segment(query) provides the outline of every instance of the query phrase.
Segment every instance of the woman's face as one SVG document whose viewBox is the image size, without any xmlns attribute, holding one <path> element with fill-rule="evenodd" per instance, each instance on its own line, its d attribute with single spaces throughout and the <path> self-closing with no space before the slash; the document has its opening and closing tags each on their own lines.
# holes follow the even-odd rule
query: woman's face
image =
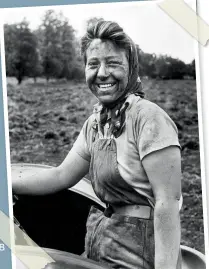
<svg viewBox="0 0 209 269">
<path fill-rule="evenodd" d="M 101 102 L 105 104 L 109 104 L 116 101 L 122 96 L 125 91 L 126 87 L 128 83 L 129 70 L 129 66 L 125 50 L 120 48 L 119 48 L 110 41 L 103 41 L 99 39 L 94 39 L 91 43 L 86 52 L 86 66 L 85 71 L 86 79 L 88 86 L 92 92 L 99 100 Z"/>
</svg>

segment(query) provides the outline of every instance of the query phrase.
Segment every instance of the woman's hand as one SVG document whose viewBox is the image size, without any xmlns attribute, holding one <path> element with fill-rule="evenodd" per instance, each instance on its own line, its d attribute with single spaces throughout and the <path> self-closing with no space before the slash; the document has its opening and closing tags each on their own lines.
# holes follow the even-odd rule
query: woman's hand
<svg viewBox="0 0 209 269">
<path fill-rule="evenodd" d="M 89 166 L 89 162 L 80 157 L 76 152 L 71 150 L 63 162 L 60 166 L 47 169 L 43 169 L 43 170 L 37 173 L 31 175 L 22 173 L 22 176 L 18 175 L 12 171 L 12 183 L 13 193 L 19 195 L 17 194 L 34 195 L 42 195 L 51 194 L 73 186 L 80 180 L 88 173 Z"/>
<path fill-rule="evenodd" d="M 152 187 L 155 199 L 154 219 L 155 239 L 155 269 L 176 269 L 180 247 L 180 233 L 179 201 L 181 196 L 181 162 L 180 149 L 175 146 L 170 146 L 170 147 L 154 152 L 144 157 L 142 162 Z"/>
</svg>

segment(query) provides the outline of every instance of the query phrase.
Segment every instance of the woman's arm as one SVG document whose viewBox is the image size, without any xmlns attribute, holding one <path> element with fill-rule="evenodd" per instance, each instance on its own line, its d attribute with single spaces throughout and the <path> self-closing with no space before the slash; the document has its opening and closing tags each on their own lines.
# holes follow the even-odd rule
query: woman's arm
<svg viewBox="0 0 209 269">
<path fill-rule="evenodd" d="M 179 253 L 181 232 L 180 225 L 179 206 L 179 202 L 181 194 L 181 162 L 180 149 L 176 146 L 171 146 L 151 153 L 144 157 L 142 162 L 152 187 L 155 199 L 154 220 L 155 242 L 155 269 L 176 269 L 177 262 Z"/>
<path fill-rule="evenodd" d="M 47 169 L 40 172 L 32 175 L 29 177 L 24 177 L 24 174 L 20 177 L 12 173 L 12 184 L 14 194 L 38 195 L 42 195 L 54 193 L 63 189 L 69 188 L 73 186 L 87 174 L 89 169 L 89 162 L 84 159 L 73 150 L 71 150 L 68 154 L 64 161 L 57 167 Z"/>
</svg>

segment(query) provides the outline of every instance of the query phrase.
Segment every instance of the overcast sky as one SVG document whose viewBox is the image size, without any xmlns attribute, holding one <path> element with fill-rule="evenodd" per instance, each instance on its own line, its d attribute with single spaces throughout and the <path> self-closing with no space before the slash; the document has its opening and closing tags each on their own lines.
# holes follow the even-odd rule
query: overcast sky
<svg viewBox="0 0 209 269">
<path fill-rule="evenodd" d="M 5 23 L 13 23 L 20 22 L 25 17 L 30 24 L 31 29 L 35 29 L 40 25 L 42 17 L 46 10 L 53 9 L 58 12 L 61 11 L 68 18 L 70 23 L 76 31 L 78 37 L 83 36 L 85 29 L 85 24 L 88 19 L 92 17 L 101 17 L 108 20 L 112 20 L 118 22 L 132 39 L 137 43 L 144 52 L 170 55 L 175 58 L 179 58 L 187 63 L 191 62 L 195 58 L 194 47 L 194 41 L 192 37 L 166 14 L 160 9 L 155 1 L 144 1 L 140 2 L 115 3 L 75 5 L 44 7 L 21 8 L 3 9 L 3 19 Z"/>
</svg>

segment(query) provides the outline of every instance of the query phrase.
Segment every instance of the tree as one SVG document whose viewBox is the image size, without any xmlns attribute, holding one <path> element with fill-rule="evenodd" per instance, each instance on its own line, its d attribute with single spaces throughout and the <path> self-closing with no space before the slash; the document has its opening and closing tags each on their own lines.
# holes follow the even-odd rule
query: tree
<svg viewBox="0 0 209 269">
<path fill-rule="evenodd" d="M 74 35 L 74 31 L 73 29 L 65 19 L 60 30 L 61 32 L 61 40 L 62 58 L 63 68 L 62 70 L 61 77 L 64 77 L 68 79 L 73 79 L 74 77 L 73 73 L 77 62 L 77 56 L 79 55 L 80 51 L 77 50 L 78 46 L 77 47 L 76 40 Z"/>
<path fill-rule="evenodd" d="M 187 72 L 188 76 L 193 77 L 193 79 L 196 79 L 196 73 L 195 64 L 195 60 L 194 60 L 189 64 L 187 64 Z"/>
<path fill-rule="evenodd" d="M 195 80 L 196 78 L 196 73 L 195 60 L 193 60 L 190 65 L 191 65 L 191 75 Z"/>
<path fill-rule="evenodd" d="M 93 24 L 94 24 L 99 21 L 103 21 L 104 19 L 100 17 L 93 17 L 89 19 L 88 19 L 86 23 L 86 24 L 87 29 L 89 27 Z"/>
<path fill-rule="evenodd" d="M 154 78 L 156 77 L 155 59 L 157 57 L 153 54 L 145 53 L 140 49 L 138 45 L 137 46 L 138 55 L 139 63 L 139 75 L 142 76 L 146 76 Z"/>
<path fill-rule="evenodd" d="M 7 24 L 4 26 L 5 40 L 5 49 L 6 65 L 6 69 L 7 75 L 14 76 L 18 79 L 18 84 L 20 84 L 25 76 L 33 76 L 37 71 L 38 65 L 39 67 L 38 45 L 36 37 L 29 28 L 29 23 L 24 20 L 17 24 L 13 24 L 11 25 Z"/>
<path fill-rule="evenodd" d="M 72 78 L 73 71 L 76 65 L 76 59 L 77 55 L 76 46 L 76 39 L 74 34 L 74 30 L 65 17 L 61 13 L 57 13 L 52 10 L 48 10 L 45 14 L 42 20 L 42 23 L 37 31 L 37 34 L 39 41 L 42 59 L 43 73 L 48 81 L 50 77 L 60 78 L 64 77 L 68 79 Z"/>
<path fill-rule="evenodd" d="M 193 62 L 188 66 L 182 61 L 178 59 L 173 58 L 167 55 L 158 55 L 148 53 L 144 53 L 139 47 L 137 44 L 138 57 L 139 61 L 139 75 L 142 76 L 147 76 L 152 78 L 169 79 L 183 79 L 185 75 L 187 75 L 190 73 L 194 74 L 194 68 L 192 67 Z"/>
</svg>

